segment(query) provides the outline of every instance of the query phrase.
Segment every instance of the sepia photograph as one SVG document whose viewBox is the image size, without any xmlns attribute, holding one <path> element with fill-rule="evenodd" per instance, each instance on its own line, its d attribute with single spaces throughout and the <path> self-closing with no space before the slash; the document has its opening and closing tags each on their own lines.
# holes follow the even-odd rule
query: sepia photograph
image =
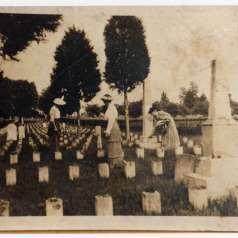
<svg viewBox="0 0 238 238">
<path fill-rule="evenodd" d="M 106 230 L 183 231 L 238 231 L 238 6 L 119 6 L 25 7 L 2 7 L 0 11 L 0 231 L 17 230 Z"/>
</svg>

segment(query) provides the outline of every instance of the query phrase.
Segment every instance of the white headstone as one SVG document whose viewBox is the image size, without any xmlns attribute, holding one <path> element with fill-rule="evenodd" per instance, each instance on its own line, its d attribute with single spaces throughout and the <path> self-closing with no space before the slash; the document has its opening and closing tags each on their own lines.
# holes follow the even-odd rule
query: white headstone
<svg viewBox="0 0 238 238">
<path fill-rule="evenodd" d="M 98 149 L 97 152 L 97 157 L 100 158 L 104 158 L 105 155 L 104 150 L 105 149 Z"/>
<path fill-rule="evenodd" d="M 10 208 L 10 204 L 9 201 L 4 200 L 0 200 L 0 216 L 9 216 L 10 212 L 9 213 Z"/>
<path fill-rule="evenodd" d="M 77 160 L 81 160 L 84 159 L 84 154 L 79 150 L 77 150 L 76 153 L 76 158 Z"/>
<path fill-rule="evenodd" d="M 17 164 L 18 162 L 18 154 L 16 153 L 12 153 L 14 154 L 10 154 L 10 164 Z"/>
<path fill-rule="evenodd" d="M 79 178 L 80 174 L 80 169 L 78 165 L 70 165 L 69 168 L 69 179 L 73 181 L 74 180 Z"/>
<path fill-rule="evenodd" d="M 208 204 L 207 189 L 205 188 L 199 188 L 201 189 L 193 188 L 189 188 L 188 193 L 189 197 L 189 201 L 190 203 L 195 209 L 200 210 L 207 208 Z"/>
<path fill-rule="evenodd" d="M 136 171 L 135 162 L 133 161 L 125 161 L 124 168 L 125 177 L 128 178 L 134 178 L 136 175 Z"/>
<path fill-rule="evenodd" d="M 11 186 L 16 185 L 17 180 L 16 173 L 16 169 L 10 168 L 12 169 L 8 169 L 5 171 L 6 175 L 6 184 L 7 186 Z"/>
<path fill-rule="evenodd" d="M 175 154 L 178 155 L 182 155 L 183 153 L 183 147 L 182 146 L 178 146 L 175 150 Z"/>
<path fill-rule="evenodd" d="M 97 216 L 113 216 L 113 201 L 111 196 L 107 194 L 105 195 L 99 195 L 95 197 L 95 212 Z"/>
<path fill-rule="evenodd" d="M 156 191 L 154 192 L 143 192 L 142 195 L 142 204 L 143 212 L 147 215 L 157 214 L 161 214 L 161 202 L 160 193 Z"/>
<path fill-rule="evenodd" d="M 151 163 L 152 174 L 156 176 L 158 175 L 162 175 L 163 173 L 163 164 L 161 160 L 152 160 Z"/>
<path fill-rule="evenodd" d="M 46 200 L 46 216 L 63 216 L 63 203 L 62 199 L 54 197 L 52 198 L 50 198 Z"/>
<path fill-rule="evenodd" d="M 143 159 L 144 157 L 144 148 L 138 148 L 140 147 L 136 148 L 136 152 L 137 158 L 139 158 Z"/>
<path fill-rule="evenodd" d="M 33 152 L 33 162 L 40 162 L 40 152 Z"/>
<path fill-rule="evenodd" d="M 165 154 L 164 148 L 162 146 L 161 148 L 157 148 L 156 150 L 156 154 L 158 158 L 164 158 Z"/>
<path fill-rule="evenodd" d="M 55 160 L 62 160 L 62 153 L 60 151 L 56 151 L 55 154 Z"/>
<path fill-rule="evenodd" d="M 42 166 L 44 167 L 39 167 L 38 172 L 38 181 L 41 183 L 45 182 L 46 183 L 50 182 L 49 181 L 49 170 L 48 166 Z"/>
<path fill-rule="evenodd" d="M 103 178 L 109 178 L 110 174 L 109 166 L 108 163 L 99 163 L 98 166 L 98 172 L 100 177 Z"/>
</svg>

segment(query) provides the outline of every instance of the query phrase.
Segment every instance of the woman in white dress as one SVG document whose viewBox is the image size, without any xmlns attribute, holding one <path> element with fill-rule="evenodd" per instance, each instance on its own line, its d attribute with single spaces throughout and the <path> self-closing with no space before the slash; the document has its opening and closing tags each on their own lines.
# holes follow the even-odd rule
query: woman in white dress
<svg viewBox="0 0 238 238">
<path fill-rule="evenodd" d="M 123 155 L 122 144 L 121 131 L 120 129 L 117 121 L 118 117 L 118 112 L 114 104 L 110 95 L 106 93 L 102 99 L 107 109 L 104 115 L 104 118 L 108 120 L 107 127 L 105 131 L 105 134 L 108 139 L 108 146 L 107 151 L 108 149 L 108 153 L 109 164 L 111 168 L 123 166 Z"/>
<path fill-rule="evenodd" d="M 59 150 L 58 149 L 58 138 L 60 131 L 60 129 L 58 124 L 57 122 L 59 118 L 60 120 L 61 115 L 60 111 L 58 107 L 60 105 L 65 105 L 65 103 L 63 99 L 61 98 L 55 98 L 53 102 L 53 105 L 50 110 L 49 113 L 50 120 L 48 128 L 48 135 L 50 139 L 50 147 L 55 151 Z"/>
<path fill-rule="evenodd" d="M 172 150 L 174 151 L 179 145 L 180 147 L 180 140 L 177 128 L 174 120 L 172 116 L 168 113 L 164 111 L 158 109 L 154 107 L 152 107 L 149 112 L 150 113 L 152 114 L 154 122 L 154 134 L 158 128 L 164 130 L 163 143 L 165 147 L 165 150 Z"/>
</svg>

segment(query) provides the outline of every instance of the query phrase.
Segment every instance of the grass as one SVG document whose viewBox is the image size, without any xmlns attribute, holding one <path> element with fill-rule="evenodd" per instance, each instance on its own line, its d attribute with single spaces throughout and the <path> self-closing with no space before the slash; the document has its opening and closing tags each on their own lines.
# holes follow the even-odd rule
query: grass
<svg viewBox="0 0 238 238">
<path fill-rule="evenodd" d="M 101 194 L 109 194 L 113 197 L 114 215 L 143 215 L 142 206 L 141 195 L 143 191 L 159 191 L 161 195 L 161 199 L 162 215 L 201 215 L 212 216 L 216 215 L 223 216 L 238 216 L 238 210 L 235 202 L 231 197 L 225 201 L 220 201 L 210 202 L 208 208 L 202 211 L 197 211 L 188 203 L 188 192 L 186 187 L 182 184 L 175 184 L 174 177 L 175 155 L 170 152 L 166 153 L 163 163 L 163 168 L 164 174 L 160 176 L 153 176 L 151 170 L 151 160 L 157 159 L 153 151 L 146 151 L 145 159 L 136 159 L 135 148 L 124 147 L 125 160 L 133 160 L 136 164 L 136 177 L 132 179 L 126 179 L 121 169 L 116 169 L 111 172 L 109 179 L 105 179 L 99 178 L 97 170 L 98 163 L 106 162 L 108 158 L 98 159 L 96 156 L 96 141 L 94 138 L 83 160 L 76 160 L 74 150 L 63 150 L 63 160 L 59 161 L 55 161 L 49 150 L 45 147 L 40 147 L 41 157 L 41 162 L 37 163 L 32 163 L 32 149 L 26 144 L 23 145 L 23 149 L 19 156 L 19 160 L 18 164 L 9 166 L 9 158 L 5 156 L 0 158 L 0 199 L 5 199 L 10 201 L 10 216 L 36 216 L 45 215 L 45 200 L 55 196 L 63 199 L 64 211 L 64 215 L 95 215 L 94 204 L 95 196 Z M 5 185 L 5 170 L 10 167 L 17 168 L 17 186 L 10 187 Z M 44 165 L 48 165 L 50 174 L 50 180 L 48 184 L 40 184 L 38 181 L 38 168 Z M 75 181 L 70 181 L 68 177 L 68 165 L 76 164 L 80 166 L 80 178 Z"/>
</svg>

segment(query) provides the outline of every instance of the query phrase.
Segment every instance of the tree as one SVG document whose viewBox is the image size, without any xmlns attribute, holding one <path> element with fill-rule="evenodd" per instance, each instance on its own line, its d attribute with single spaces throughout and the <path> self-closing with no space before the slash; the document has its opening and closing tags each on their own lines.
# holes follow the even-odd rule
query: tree
<svg viewBox="0 0 238 238">
<path fill-rule="evenodd" d="M 77 30 L 73 27 L 68 29 L 65 33 L 64 37 L 61 43 L 57 48 L 54 56 L 56 63 L 51 76 L 51 83 L 48 89 L 44 92 L 43 97 L 41 100 L 41 105 L 44 108 L 50 108 L 46 105 L 42 105 L 42 102 L 48 104 L 52 102 L 53 98 L 61 96 L 63 94 L 65 97 L 66 104 L 62 110 L 64 114 L 71 114 L 76 111 L 80 112 L 79 111 L 80 107 L 80 100 L 89 101 L 94 97 L 99 90 L 99 86 L 101 81 L 100 73 L 98 67 L 97 56 L 89 42 L 84 31 Z"/>
<path fill-rule="evenodd" d="M 203 94 L 199 96 L 198 93 L 198 86 L 193 82 L 191 82 L 189 87 L 188 89 L 182 88 L 179 96 L 180 100 L 180 113 L 185 115 L 188 114 L 198 114 L 206 116 L 208 113 L 208 108 L 209 104 L 207 98 L 205 94 Z"/>
<path fill-rule="evenodd" d="M 106 26 L 104 31 L 105 45 L 106 43 L 105 52 L 106 58 L 105 75 L 105 81 L 110 85 L 112 89 L 117 89 L 119 93 L 123 93 L 124 95 L 125 114 L 126 122 L 126 128 L 127 140 L 129 140 L 129 110 L 128 93 L 132 91 L 138 85 L 142 83 L 149 73 L 150 59 L 145 41 L 144 31 L 141 20 L 134 16 L 112 16 Z"/>
<path fill-rule="evenodd" d="M 32 41 L 39 42 L 45 39 L 46 32 L 54 32 L 57 28 L 60 23 L 61 15 L 56 15 L 24 14 L 14 14 L 0 13 L 0 54 L 4 59 L 8 56 L 10 59 L 17 60 L 16 55 L 20 52 L 26 49 Z"/>
<path fill-rule="evenodd" d="M 35 85 L 34 83 L 31 83 L 25 80 L 11 80 L 2 76 L 4 75 L 1 72 L 0 77 L 0 117 L 19 116 L 29 117 L 29 116 L 33 115 L 38 103 L 38 96 Z"/>
<path fill-rule="evenodd" d="M 142 100 L 138 101 L 137 101 L 129 103 L 129 116 L 133 118 L 136 118 L 142 116 Z"/>
<path fill-rule="evenodd" d="M 199 96 L 197 101 L 195 105 L 193 110 L 193 114 L 197 114 L 206 116 L 208 115 L 208 111 L 209 103 L 205 94 L 201 94 L 203 95 Z"/>
<path fill-rule="evenodd" d="M 163 91 L 161 95 L 161 99 L 160 100 L 159 105 L 161 109 L 162 110 L 166 110 L 167 107 L 170 102 L 168 98 L 166 93 Z"/>
<path fill-rule="evenodd" d="M 193 108 L 195 105 L 198 99 L 198 89 L 197 85 L 193 82 L 191 82 L 189 87 L 188 89 L 182 88 L 179 96 L 180 100 L 180 103 L 186 107 L 188 110 L 190 115 L 192 112 Z"/>
</svg>

